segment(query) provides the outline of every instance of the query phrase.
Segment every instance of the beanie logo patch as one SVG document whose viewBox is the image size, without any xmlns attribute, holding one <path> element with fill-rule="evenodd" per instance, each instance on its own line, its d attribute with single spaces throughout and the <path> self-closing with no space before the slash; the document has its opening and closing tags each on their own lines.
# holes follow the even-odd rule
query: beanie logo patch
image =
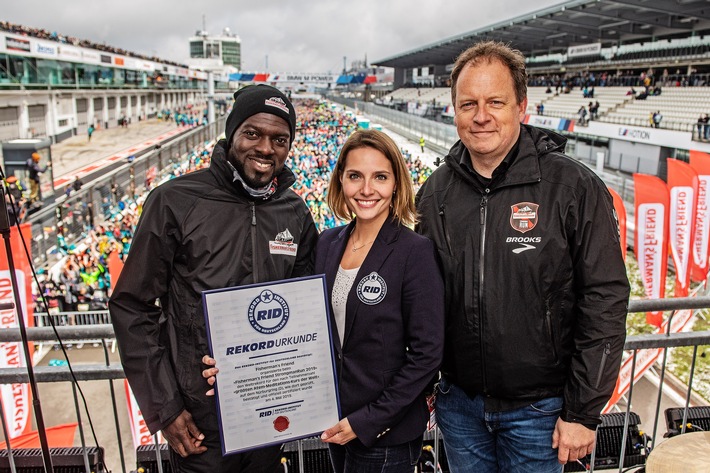
<svg viewBox="0 0 710 473">
<path fill-rule="evenodd" d="M 285 103 L 282 98 L 281 98 L 277 96 L 265 100 L 265 105 L 275 107 L 279 109 L 288 114 L 289 113 L 289 109 L 288 107 Z"/>
</svg>

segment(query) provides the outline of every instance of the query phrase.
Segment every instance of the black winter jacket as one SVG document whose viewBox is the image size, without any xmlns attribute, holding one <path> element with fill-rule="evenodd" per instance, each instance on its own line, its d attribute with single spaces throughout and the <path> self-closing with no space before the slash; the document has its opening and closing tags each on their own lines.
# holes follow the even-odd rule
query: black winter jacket
<svg viewBox="0 0 710 473">
<path fill-rule="evenodd" d="M 124 369 L 150 431 L 154 433 L 170 424 L 184 408 L 188 410 L 199 428 L 212 431 L 218 430 L 214 398 L 205 397 L 208 386 L 202 375 L 201 357 L 208 352 L 201 291 L 308 275 L 312 274 L 317 231 L 304 201 L 289 188 L 295 179 L 287 167 L 278 176 L 278 190 L 269 200 L 255 200 L 248 196 L 239 182 L 233 182 L 233 172 L 225 159 L 224 140 L 215 147 L 209 169 L 195 172 L 167 182 L 153 190 L 146 201 L 125 266 L 109 304 Z"/>
<path fill-rule="evenodd" d="M 471 158 L 460 140 L 452 147 L 442 166 L 434 172 L 418 193 L 417 205 L 422 217 L 417 230 L 434 241 L 442 261 L 446 288 L 446 339 L 442 373 L 468 393 L 516 402 L 563 395 L 564 401 L 562 419 L 587 424 L 600 423 L 600 412 L 612 393 L 617 378 L 624 341 L 629 286 L 619 244 L 619 232 L 610 195 L 602 181 L 586 167 L 563 154 L 565 139 L 557 134 L 522 125 L 516 156 L 503 176 L 493 179 L 489 188 L 481 188 L 471 173 L 460 166 L 461 157 Z"/>
</svg>

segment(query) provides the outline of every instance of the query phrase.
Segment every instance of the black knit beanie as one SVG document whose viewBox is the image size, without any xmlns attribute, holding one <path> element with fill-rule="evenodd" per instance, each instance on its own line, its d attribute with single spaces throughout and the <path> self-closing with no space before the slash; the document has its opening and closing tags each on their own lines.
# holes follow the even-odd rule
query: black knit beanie
<svg viewBox="0 0 710 473">
<path fill-rule="evenodd" d="M 247 119 L 256 114 L 263 112 L 272 114 L 282 118 L 288 123 L 290 130 L 290 145 L 295 139 L 296 117 L 295 110 L 291 102 L 286 95 L 277 89 L 271 86 L 263 84 L 246 86 L 234 93 L 234 103 L 233 108 L 226 121 L 225 136 L 227 140 L 227 147 L 231 146 L 233 136 L 238 127 Z"/>
</svg>

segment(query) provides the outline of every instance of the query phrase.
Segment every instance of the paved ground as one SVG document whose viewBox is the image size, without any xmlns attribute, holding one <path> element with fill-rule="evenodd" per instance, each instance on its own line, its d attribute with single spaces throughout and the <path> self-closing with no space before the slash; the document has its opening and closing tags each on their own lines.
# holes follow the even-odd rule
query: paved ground
<svg viewBox="0 0 710 473">
<path fill-rule="evenodd" d="M 80 177 L 96 169 L 85 169 L 90 165 L 103 161 L 112 162 L 130 155 L 139 149 L 149 146 L 171 135 L 176 134 L 184 130 L 177 127 L 174 122 L 167 122 L 151 119 L 132 124 L 127 128 L 118 127 L 95 131 L 90 141 L 86 135 L 75 136 L 56 144 L 51 147 L 55 188 L 60 188 L 73 181 L 76 174 Z"/>
</svg>

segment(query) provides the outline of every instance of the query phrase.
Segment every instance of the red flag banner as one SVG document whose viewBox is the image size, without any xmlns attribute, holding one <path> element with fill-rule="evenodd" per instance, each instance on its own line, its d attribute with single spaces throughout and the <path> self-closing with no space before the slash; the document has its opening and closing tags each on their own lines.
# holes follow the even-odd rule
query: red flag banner
<svg viewBox="0 0 710 473">
<path fill-rule="evenodd" d="M 692 255 L 691 274 L 692 280 L 700 282 L 704 281 L 707 277 L 708 269 L 708 257 L 710 253 L 710 197 L 708 194 L 710 191 L 710 154 L 698 151 L 691 150 L 689 165 L 698 173 L 698 187 L 695 226 L 694 238 Z"/>
<path fill-rule="evenodd" d="M 12 278 L 17 285 L 19 294 L 22 299 L 22 313 L 26 326 L 34 325 L 33 321 L 32 286 L 32 273 L 30 265 L 30 261 L 22 250 L 23 246 L 17 227 L 11 227 L 10 241 L 15 269 L 13 278 L 10 271 L 8 259 L 4 249 L 0 250 L 0 303 L 15 303 L 12 284 Z M 31 393 L 28 384 L 24 383 L 0 384 L 0 398 L 8 430 L 8 436 L 11 440 L 29 432 L 31 428 Z M 33 361 L 25 359 L 23 348 L 21 342 L 0 343 L 0 366 L 4 368 L 18 368 L 25 367 Z M 19 327 L 18 311 L 14 308 L 0 311 L 0 328 Z M 21 229 L 22 236 L 27 242 L 31 241 L 31 224 L 22 224 Z"/>
<path fill-rule="evenodd" d="M 611 188 L 608 189 L 613 199 L 613 203 L 617 218 L 617 222 L 619 226 L 620 244 L 623 258 L 626 259 L 627 247 L 627 215 L 623 200 L 618 193 Z"/>
<path fill-rule="evenodd" d="M 667 185 L 658 177 L 641 174 L 634 174 L 635 200 L 635 226 L 634 247 L 645 292 L 647 297 L 656 299 L 665 297 L 665 280 L 667 271 L 668 251 L 668 223 L 667 212 L 669 199 Z M 658 327 L 663 322 L 663 311 L 646 313 L 648 323 Z"/>
<path fill-rule="evenodd" d="M 690 274 L 690 264 L 694 237 L 693 233 L 696 215 L 698 183 L 697 172 L 686 163 L 672 158 L 668 158 L 668 177 L 667 182 L 670 194 L 669 219 L 669 240 L 672 257 L 676 272 L 676 279 L 675 296 L 680 297 L 685 297 L 689 294 Z"/>
</svg>

